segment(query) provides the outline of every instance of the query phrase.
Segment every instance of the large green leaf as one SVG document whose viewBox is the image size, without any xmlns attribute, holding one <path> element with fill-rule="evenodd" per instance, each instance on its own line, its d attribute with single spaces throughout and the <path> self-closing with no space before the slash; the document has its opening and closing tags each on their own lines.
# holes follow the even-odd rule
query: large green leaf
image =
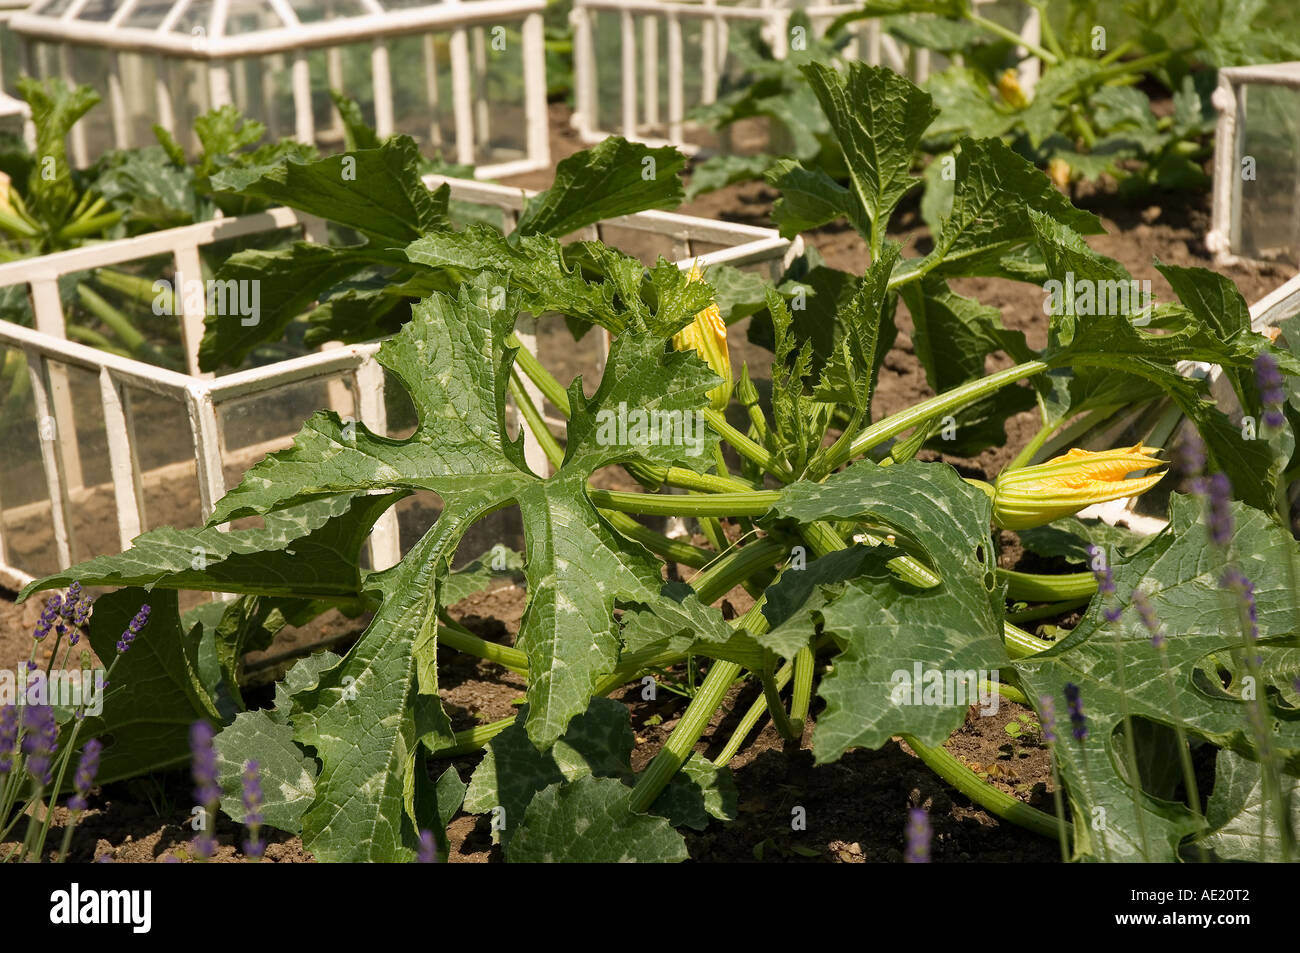
<svg viewBox="0 0 1300 953">
<path fill-rule="evenodd" d="M 292 833 L 301 832 L 301 817 L 315 798 L 316 765 L 293 741 L 293 730 L 289 725 L 278 722 L 265 710 L 240 713 L 232 724 L 223 729 L 215 738 L 219 784 L 222 790 L 221 809 L 236 822 L 245 823 L 242 796 L 242 778 L 248 761 L 257 763 L 263 798 L 262 815 L 267 826 Z"/>
<path fill-rule="evenodd" d="M 177 594 L 173 591 L 149 591 L 136 587 L 127 587 L 97 598 L 91 619 L 88 639 L 98 657 L 114 665 L 100 715 L 87 715 L 81 727 L 82 737 L 99 737 L 105 745 L 97 782 L 106 783 L 186 763 L 190 757 L 189 728 L 194 721 L 204 719 L 220 725 L 221 718 L 199 675 L 199 653 L 203 627 L 196 624 L 186 631 L 179 618 Z M 115 646 L 142 605 L 148 603 L 152 610 L 148 621 L 126 653 L 119 656 Z"/>
<path fill-rule="evenodd" d="M 140 535 L 124 553 L 98 557 L 28 584 L 20 594 L 20 599 L 40 590 L 64 587 L 78 580 L 83 586 L 142 586 L 148 588 L 191 589 L 278 596 L 354 599 L 360 595 L 360 548 L 378 516 L 405 493 L 372 496 L 336 496 L 330 499 L 309 501 L 267 515 L 263 527 L 223 532 L 212 526 L 181 531 L 167 526 Z"/>
<path fill-rule="evenodd" d="M 100 101 L 100 95 L 89 85 L 70 87 L 61 79 L 56 77 L 41 81 L 23 75 L 17 81 L 18 90 L 30 106 L 32 121 L 36 129 L 35 161 L 25 187 L 31 210 L 48 229 L 55 232 L 73 209 L 77 194 L 66 152 L 66 141 L 71 129 L 83 115 Z"/>
<path fill-rule="evenodd" d="M 1094 599 L 1080 624 L 1064 639 L 1045 652 L 1013 663 L 1035 707 L 1041 695 L 1053 698 L 1058 720 L 1057 756 L 1075 816 L 1076 855 L 1090 859 L 1168 861 L 1176 859 L 1179 842 L 1199 825 L 1186 807 L 1141 794 L 1135 806 L 1133 787 L 1126 781 L 1123 755 L 1114 735 L 1125 715 L 1173 727 L 1178 713 L 1188 734 L 1247 755 L 1254 749 L 1239 682 L 1225 688 L 1201 671 L 1210 655 L 1228 656 L 1243 645 L 1239 607 L 1220 584 L 1224 568 L 1220 549 L 1212 545 L 1195 499 L 1176 494 L 1172 501 L 1170 526 L 1133 554 L 1111 554 L 1117 601 Z M 1296 645 L 1290 565 L 1297 557 L 1297 545 L 1287 532 L 1258 510 L 1233 502 L 1233 560 L 1254 584 L 1261 646 Z M 1278 707 L 1260 691 L 1273 732 L 1272 743 L 1293 774 L 1300 759 L 1300 720 L 1295 709 Z M 1141 589 L 1166 631 L 1168 668 L 1131 603 L 1132 592 Z M 1089 733 L 1081 744 L 1070 737 L 1063 688 L 1068 682 L 1078 686 Z M 1123 608 L 1118 622 L 1106 623 L 1104 609 Z M 1122 660 L 1127 695 L 1121 695 L 1118 671 Z M 1140 811 L 1147 844 L 1143 846 L 1138 819 Z"/>
<path fill-rule="evenodd" d="M 1225 748 L 1219 752 L 1216 763 L 1214 788 L 1207 805 L 1206 819 L 1212 830 L 1197 842 L 1209 850 L 1215 860 L 1223 862 L 1281 862 L 1285 859 L 1275 808 L 1265 802 L 1259 764 Z M 1300 782 L 1294 777 L 1283 776 L 1283 797 L 1290 801 L 1289 819 L 1293 831 L 1300 828 Z M 1190 858 L 1197 856 L 1194 848 L 1184 848 L 1184 855 Z"/>
<path fill-rule="evenodd" d="M 929 95 L 890 69 L 851 62 L 845 74 L 815 62 L 801 67 L 818 99 L 845 156 L 856 198 L 871 225 L 872 247 L 876 247 L 900 198 L 919 181 L 910 174 L 915 151 L 926 128 L 937 114 Z"/>
<path fill-rule="evenodd" d="M 572 863 L 679 862 L 688 859 L 684 840 L 665 819 L 651 815 L 633 813 L 630 806 L 631 790 L 616 779 L 587 776 L 572 782 L 551 785 L 536 795 L 525 812 L 521 826 L 512 843 L 511 860 L 518 862 Z"/>
<path fill-rule="evenodd" d="M 312 309 L 316 301 L 341 282 L 374 264 L 405 265 L 404 259 L 397 253 L 384 253 L 370 246 L 336 247 L 295 241 L 289 248 L 272 250 L 249 249 L 235 253 L 221 265 L 214 280 L 218 282 L 237 282 L 236 287 L 254 287 L 258 289 L 257 309 L 252 314 L 211 312 L 205 315 L 204 332 L 199 351 L 200 368 L 209 371 L 225 367 L 237 367 L 259 345 L 280 340 L 291 321 Z"/>
<path fill-rule="evenodd" d="M 599 221 L 648 209 L 674 209 L 683 199 L 683 189 L 680 174 L 686 163 L 685 157 L 672 146 L 653 148 L 612 135 L 591 149 L 576 154 L 557 163 L 554 181 L 550 188 L 527 200 L 518 221 L 517 230 L 521 236 L 540 234 L 561 237 Z"/>
<path fill-rule="evenodd" d="M 300 696 L 294 715 L 296 740 L 315 748 L 323 764 L 316 803 L 304 818 L 304 837 L 319 856 L 380 859 L 405 856 L 412 846 L 410 824 L 401 820 L 404 788 L 421 738 L 430 750 L 448 742 L 448 726 L 437 699 L 436 649 L 439 577 L 465 530 L 484 515 L 509 504 L 520 506 L 526 528 L 527 604 L 518 643 L 530 657 L 528 736 L 543 748 L 562 736 L 570 719 L 584 711 L 597 683 L 614 669 L 620 646 L 613 615 L 616 602 L 638 603 L 675 620 L 678 630 L 727 630 L 714 610 L 665 595 L 658 564 L 641 547 L 625 543 L 610 529 L 586 497 L 585 484 L 593 470 L 637 456 L 665 464 L 689 460 L 696 447 L 649 442 L 648 434 L 613 441 L 601 411 L 617 414 L 619 407 L 682 414 L 703 406 L 716 378 L 694 354 L 665 352 L 663 339 L 637 322 L 618 337 L 599 389 L 589 401 L 577 380 L 570 390 L 571 418 L 565 465 L 546 481 L 527 471 L 519 441 L 506 437 L 505 390 L 513 355 L 504 345 L 519 302 L 508 296 L 503 309 L 488 311 L 501 277 L 484 273 L 454 299 L 437 293 L 414 308 L 412 321 L 377 356 L 409 392 L 421 422 L 412 436 L 400 441 L 375 435 L 361 425 L 346 429 L 332 413 L 317 414 L 287 449 L 261 462 L 218 504 L 213 523 L 244 515 L 264 514 L 320 496 L 398 488 L 433 490 L 444 504 L 440 517 L 397 567 L 368 577 L 365 584 L 380 606 L 362 639 L 339 665 L 323 674 L 318 687 Z M 699 455 L 707 455 L 715 438 L 700 434 Z M 364 747 L 349 739 L 366 736 Z"/>
<path fill-rule="evenodd" d="M 1092 213 L 1076 209 L 1033 164 L 1018 156 L 998 139 L 961 139 L 955 167 L 955 185 L 952 209 L 936 239 L 934 247 L 919 266 L 931 275 L 1004 275 L 1002 257 L 1017 246 L 1034 242 L 1036 234 L 1031 216 L 1036 212 L 1086 235 L 1102 232 L 1101 222 Z"/>
<path fill-rule="evenodd" d="M 878 748 L 895 735 L 906 732 L 929 744 L 940 744 L 963 722 L 967 706 L 975 701 L 978 683 L 969 685 L 969 694 L 923 695 L 923 704 L 915 704 L 912 692 L 899 690 L 898 671 L 914 682 L 914 664 L 945 679 L 973 672 L 993 680 L 1008 661 L 1002 642 L 1003 588 L 994 582 L 995 559 L 988 532 L 992 506 L 986 493 L 965 483 L 946 465 L 910 462 L 884 467 L 861 462 L 819 484 L 797 483 L 786 487 L 772 515 L 807 522 L 815 520 L 854 520 L 889 528 L 941 578 L 940 585 L 922 590 L 897 578 L 878 560 L 863 560 L 860 571 L 818 610 L 824 630 L 835 637 L 842 650 L 818 691 L 828 704 L 815 729 L 814 748 L 818 762 L 833 761 L 851 747 Z"/>
<path fill-rule="evenodd" d="M 419 149 L 411 138 L 399 135 L 374 148 L 307 161 L 294 155 L 270 169 L 226 168 L 212 177 L 213 189 L 255 196 L 271 203 L 287 206 L 351 228 L 370 238 L 377 247 L 402 247 L 426 232 L 449 227 L 447 212 L 449 190 L 445 186 L 431 193 L 419 178 Z"/>
</svg>

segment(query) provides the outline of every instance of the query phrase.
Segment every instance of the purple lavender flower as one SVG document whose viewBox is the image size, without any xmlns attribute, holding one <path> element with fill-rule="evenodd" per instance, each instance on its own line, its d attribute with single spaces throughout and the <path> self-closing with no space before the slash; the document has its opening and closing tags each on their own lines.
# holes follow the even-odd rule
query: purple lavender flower
<svg viewBox="0 0 1300 953">
<path fill-rule="evenodd" d="M 37 784 L 43 787 L 50 782 L 53 757 L 57 748 L 58 730 L 52 706 L 47 705 L 29 705 L 24 710 L 24 732 L 22 742 L 22 750 L 26 757 L 26 768 Z"/>
<path fill-rule="evenodd" d="M 1203 495 L 1206 489 L 1203 474 L 1207 464 L 1207 453 L 1202 439 L 1196 429 L 1191 429 L 1174 450 L 1173 458 L 1174 470 L 1183 477 L 1182 487 L 1184 491 L 1198 495 Z"/>
<path fill-rule="evenodd" d="M 1039 701 L 1040 717 L 1044 742 L 1051 743 L 1057 741 L 1056 728 L 1056 719 L 1054 701 L 1050 695 L 1041 695 Z"/>
<path fill-rule="evenodd" d="M 242 778 L 241 799 L 245 817 L 244 821 L 250 835 L 244 843 L 244 852 L 247 857 L 260 858 L 265 850 L 265 842 L 259 838 L 260 828 L 264 820 L 262 812 L 263 800 L 259 770 L 259 763 L 255 760 L 251 760 L 246 763 Z"/>
<path fill-rule="evenodd" d="M 40 641 L 48 636 L 52 627 L 58 623 L 60 631 L 62 630 L 61 615 L 62 597 L 56 593 L 48 597 L 34 631 L 33 636 L 35 640 Z"/>
<path fill-rule="evenodd" d="M 148 604 L 144 604 L 129 624 L 127 629 L 122 635 L 116 646 L 119 653 L 124 653 L 128 651 L 137 636 L 147 623 L 152 609 Z"/>
<path fill-rule="evenodd" d="M 927 812 L 921 808 L 914 808 L 909 810 L 909 816 L 906 832 L 906 849 L 904 859 L 904 863 L 929 863 L 932 832 Z"/>
<path fill-rule="evenodd" d="M 1099 568 L 1093 568 L 1092 572 L 1098 584 L 1098 593 L 1104 602 L 1107 596 L 1115 595 L 1116 590 L 1112 570 L 1105 558 L 1105 551 L 1095 545 L 1088 545 L 1088 553 L 1095 567 L 1099 564 Z M 1122 613 L 1122 608 L 1117 606 L 1103 610 L 1103 617 L 1107 623 L 1117 622 Z"/>
<path fill-rule="evenodd" d="M 1146 594 L 1139 590 L 1135 589 L 1132 594 L 1131 601 L 1137 612 L 1145 628 L 1150 632 L 1152 646 L 1158 649 L 1162 648 L 1166 641 L 1162 626 Z"/>
<path fill-rule="evenodd" d="M 431 830 L 425 829 L 420 832 L 420 841 L 417 853 L 417 863 L 436 863 L 438 859 L 437 851 L 434 836 Z"/>
<path fill-rule="evenodd" d="M 6 705 L 0 708 L 0 781 L 4 780 L 13 769 L 13 754 L 17 742 L 18 722 L 18 708 L 14 705 Z"/>
<path fill-rule="evenodd" d="M 80 583 L 74 581 L 69 587 L 63 602 L 61 613 L 63 622 L 60 626 L 60 631 L 67 631 L 70 645 L 76 645 L 81 637 L 82 631 L 88 620 L 93 599 L 83 593 Z"/>
<path fill-rule="evenodd" d="M 1286 398 L 1283 376 L 1280 371 L 1276 360 L 1270 353 L 1262 352 L 1256 358 L 1254 362 L 1256 381 L 1264 411 L 1263 421 L 1266 426 L 1272 428 L 1280 428 L 1286 422 L 1283 408 Z"/>
<path fill-rule="evenodd" d="M 1208 521 L 1211 540 L 1216 546 L 1227 546 L 1231 541 L 1234 530 L 1234 524 L 1230 506 L 1232 488 L 1229 479 L 1223 473 L 1216 473 L 1208 481 L 1209 508 Z"/>
<path fill-rule="evenodd" d="M 1073 683 L 1067 683 L 1064 688 L 1064 694 L 1069 707 L 1069 715 L 1072 725 L 1072 732 L 1074 739 L 1081 742 L 1088 737 L 1087 720 L 1082 710 L 1079 687 Z"/>
<path fill-rule="evenodd" d="M 75 794 L 67 801 L 68 808 L 73 811 L 83 811 L 87 809 L 86 797 L 92 786 L 98 770 L 102 744 L 96 739 L 89 739 L 83 748 L 74 777 Z"/>
<path fill-rule="evenodd" d="M 1248 634 L 1250 641 L 1255 642 L 1259 637 L 1258 610 L 1253 582 L 1242 572 L 1234 567 L 1230 567 L 1224 571 L 1220 581 L 1221 587 L 1231 591 L 1236 595 L 1240 606 L 1245 612 L 1248 622 Z"/>
<path fill-rule="evenodd" d="M 192 753 L 192 776 L 196 786 L 193 792 L 196 803 L 204 808 L 204 827 L 195 839 L 194 846 L 197 854 L 203 859 L 210 858 L 215 849 L 215 841 L 209 831 L 215 824 L 221 793 L 217 780 L 217 761 L 213 743 L 214 731 L 206 721 L 199 720 L 193 724 L 190 731 L 190 745 Z"/>
</svg>

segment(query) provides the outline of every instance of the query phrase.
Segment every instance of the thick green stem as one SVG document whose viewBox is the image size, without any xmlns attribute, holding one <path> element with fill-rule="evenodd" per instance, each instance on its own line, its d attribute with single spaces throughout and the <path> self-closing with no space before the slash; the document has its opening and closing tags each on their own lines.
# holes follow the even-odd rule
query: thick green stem
<svg viewBox="0 0 1300 953">
<path fill-rule="evenodd" d="M 494 662 L 525 677 L 528 675 L 528 656 L 521 650 L 482 639 L 446 616 L 441 616 L 439 620 L 438 642 L 458 651 Z"/>
<path fill-rule="evenodd" d="M 722 493 L 692 496 L 664 495 L 606 490 L 589 487 L 587 492 L 592 503 L 598 507 L 626 513 L 646 515 L 681 516 L 763 516 L 782 498 L 779 491 L 756 490 L 743 493 Z"/>
<path fill-rule="evenodd" d="M 1041 361 L 1029 361 L 963 385 L 884 418 L 861 431 L 848 445 L 846 449 L 833 457 L 828 457 L 827 466 L 832 469 L 901 433 L 936 416 L 955 410 L 996 392 L 1003 387 L 1047 370 L 1049 365 Z"/>
<path fill-rule="evenodd" d="M 1006 617 L 1008 621 L 1017 624 L 1021 624 L 1059 615 L 1087 605 L 1090 599 L 1084 598 L 1052 603 L 1017 612 L 1008 613 Z"/>
<path fill-rule="evenodd" d="M 643 772 L 633 789 L 631 807 L 633 812 L 643 813 L 649 808 L 690 755 L 741 669 L 739 664 L 720 660 L 714 662 L 700 687 L 664 746 Z"/>
<path fill-rule="evenodd" d="M 558 381 L 519 340 L 513 332 L 506 339 L 505 343 L 509 347 L 516 348 L 515 364 L 538 388 L 546 399 L 566 418 L 570 416 L 571 410 L 566 391 Z"/>
<path fill-rule="evenodd" d="M 509 389 L 530 430 L 538 441 L 552 467 L 557 470 L 563 465 L 564 452 L 549 429 L 537 408 L 524 389 L 517 372 L 512 372 L 509 381 Z"/>
<path fill-rule="evenodd" d="M 639 813 L 647 810 L 690 755 L 741 669 L 738 663 L 717 660 L 710 668 L 707 676 L 663 747 L 638 779 L 632 794 L 632 810 Z M 767 619 L 761 610 L 764 603 L 761 599 L 733 624 L 738 629 L 744 629 L 752 634 L 761 634 L 767 631 Z"/>
<path fill-rule="evenodd" d="M 786 468 L 777 461 L 767 449 L 756 443 L 728 423 L 723 414 L 710 408 L 703 411 L 704 420 L 742 456 L 783 482 L 788 482 L 794 477 Z"/>
<path fill-rule="evenodd" d="M 1058 821 L 1050 815 L 1030 806 L 984 782 L 967 767 L 941 747 L 933 747 L 923 744 L 911 735 L 902 735 L 903 739 L 926 765 L 965 796 L 993 814 L 1045 837 L 1054 838 L 1058 836 Z"/>
<path fill-rule="evenodd" d="M 1097 592 L 1097 581 L 1091 572 L 1083 572 L 1060 574 L 1043 574 L 1027 573 L 999 568 L 996 572 L 997 581 L 1008 584 L 1008 598 L 1032 602 L 1047 602 L 1068 601 L 1090 597 Z"/>
<path fill-rule="evenodd" d="M 1053 66 L 1059 63 L 1058 57 L 1050 51 L 1040 46 L 1028 42 L 1014 31 L 995 22 L 968 10 L 965 17 L 973 24 L 999 37 L 1027 50 L 1045 63 Z"/>
<path fill-rule="evenodd" d="M 605 509 L 600 514 L 623 536 L 639 543 L 652 552 L 667 560 L 677 562 L 695 569 L 702 568 L 716 558 L 716 554 L 681 540 L 673 540 L 639 523 L 631 516 L 626 513 Z"/>
<path fill-rule="evenodd" d="M 774 669 L 775 656 L 768 652 L 767 660 L 760 673 L 763 690 L 763 699 L 767 709 L 772 715 L 775 728 L 780 736 L 787 741 L 798 741 L 802 735 L 802 724 L 788 715 L 779 694 L 780 690 L 775 678 Z"/>
</svg>

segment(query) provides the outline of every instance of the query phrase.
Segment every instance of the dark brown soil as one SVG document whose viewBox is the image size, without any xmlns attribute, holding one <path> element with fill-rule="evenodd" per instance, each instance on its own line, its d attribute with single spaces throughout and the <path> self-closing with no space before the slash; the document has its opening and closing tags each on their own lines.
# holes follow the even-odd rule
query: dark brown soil
<svg viewBox="0 0 1300 953">
<path fill-rule="evenodd" d="M 998 821 L 938 779 L 901 741 L 877 751 L 853 751 L 834 764 L 815 765 L 809 735 L 797 746 L 787 745 L 766 721 L 731 764 L 740 794 L 740 816 L 734 823 L 687 834 L 691 857 L 698 861 L 794 861 L 855 862 L 900 860 L 907 809 L 923 805 L 931 813 L 936 861 L 1052 861 L 1058 858 L 1058 845 Z M 108 786 L 97 793 L 75 839 L 71 860 L 188 860 L 189 778 L 178 773 Z M 1170 263 L 1211 265 L 1201 243 L 1208 224 L 1208 195 L 1167 196 L 1137 207 L 1101 191 L 1075 198 L 1102 218 L 1109 233 L 1089 239 L 1094 248 L 1123 262 L 1138 279 L 1149 279 L 1158 298 L 1170 290 L 1151 265 L 1153 256 Z M 946 744 L 949 751 L 1002 790 L 1051 811 L 1050 775 L 1045 750 L 1030 736 L 1012 740 L 1004 726 L 1024 709 L 1006 702 L 996 717 L 971 716 Z M 457 730 L 508 717 L 523 698 L 524 681 L 483 661 L 447 651 L 441 670 L 441 696 Z M 956 281 L 955 290 L 1001 309 L 1005 326 L 1024 331 L 1033 347 L 1046 340 L 1040 289 L 990 278 Z M 882 372 L 876 400 L 877 416 L 886 415 L 931 395 L 912 351 L 910 318 L 900 312 L 898 341 Z M 454 607 L 451 614 L 481 636 L 508 643 L 516 636 L 526 597 L 520 588 L 508 586 L 477 595 Z M 368 621 L 329 614 L 303 630 L 284 630 L 269 651 L 248 657 L 247 666 L 269 678 L 283 654 L 328 638 L 335 651 L 344 652 Z M 686 699 L 664 691 L 657 702 L 643 702 L 631 688 L 625 694 L 637 740 L 632 760 L 638 770 L 657 752 L 685 708 Z M 775 193 L 758 182 L 699 197 L 682 212 L 766 226 Z M 0 598 L 0 667 L 11 668 L 28 657 L 38 606 Z M 860 272 L 868 257 L 861 239 L 848 227 L 826 227 L 806 236 L 832 266 Z M 453 861 L 499 861 L 485 819 L 462 815 L 450 824 Z M 966 470 L 992 476 L 1030 438 L 1036 426 L 1032 413 L 1008 421 L 1008 443 L 971 460 L 944 457 Z M 758 694 L 756 685 L 736 686 L 697 748 L 716 755 L 740 714 Z M 590 370 L 594 340 L 550 348 L 547 363 L 563 381 Z M 1248 301 L 1257 300 L 1288 277 L 1280 268 L 1229 268 Z M 913 205 L 902 212 L 895 238 L 905 243 L 906 254 L 924 254 L 930 239 Z M 556 162 L 582 147 L 569 127 L 566 108 L 552 107 L 552 155 Z M 272 833 L 267 859 L 285 863 L 311 860 L 298 839 Z M 414 514 L 403 526 L 404 546 L 437 515 L 437 500 L 408 503 Z M 219 861 L 239 860 L 242 831 L 225 821 L 218 829 Z M 1013 534 L 1003 533 L 1001 560 L 1004 566 L 1029 565 Z M 598 484 L 623 489 L 633 484 L 619 469 L 597 474 Z M 549 185 L 550 172 L 514 178 L 509 184 L 538 188 Z M 726 597 L 735 613 L 748 608 L 750 598 L 739 589 Z M 468 780 L 478 755 L 454 762 L 462 778 Z M 806 830 L 791 828 L 793 808 L 805 808 Z M 504 523 L 491 531 L 499 539 L 510 530 Z M 59 841 L 60 808 L 51 841 Z"/>
</svg>

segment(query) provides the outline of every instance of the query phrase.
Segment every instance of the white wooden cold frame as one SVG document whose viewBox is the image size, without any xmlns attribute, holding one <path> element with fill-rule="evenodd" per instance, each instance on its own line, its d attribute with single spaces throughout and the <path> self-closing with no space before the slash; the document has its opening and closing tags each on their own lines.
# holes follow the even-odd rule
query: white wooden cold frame
<svg viewBox="0 0 1300 953">
<path fill-rule="evenodd" d="M 197 371 L 197 350 L 205 315 L 187 311 L 180 317 L 190 373 L 179 373 L 66 340 L 65 317 L 57 285 L 59 276 L 171 253 L 177 273 L 199 274 L 199 248 L 243 235 L 299 227 L 310 237 L 321 238 L 323 223 L 283 207 L 254 215 L 217 220 L 0 265 L 0 286 L 27 285 L 35 314 L 35 329 L 0 321 L 0 348 L 19 349 L 26 355 L 32 386 L 51 524 L 60 567 L 72 565 L 71 491 L 83 484 L 76 440 L 76 411 L 68 385 L 69 367 L 98 375 L 121 548 L 146 529 L 142 499 L 143 473 L 138 461 L 128 388 L 138 388 L 179 402 L 187 411 L 202 519 L 207 519 L 226 489 L 222 463 L 235 461 L 235 455 L 225 451 L 217 411 L 222 404 L 305 382 L 350 379 L 357 395 L 357 418 L 376 432 L 387 433 L 384 376 L 375 358 L 378 344 L 330 346 L 314 353 L 214 378 Z M 677 266 L 728 264 L 738 267 L 766 264 L 774 278 L 802 251 L 802 240 L 784 240 L 774 230 L 650 210 L 610 220 L 584 230 L 583 238 L 600 238 L 606 226 L 642 232 L 669 239 Z M 453 199 L 501 209 L 510 230 L 528 191 L 474 181 L 431 176 L 424 180 L 431 188 L 449 182 Z M 370 539 L 372 565 L 383 569 L 400 559 L 396 516 L 391 509 L 377 522 Z M 4 539 L 4 506 L 0 500 L 0 584 L 16 589 L 32 579 L 30 570 L 10 562 Z M 539 443 L 526 430 L 525 458 L 535 473 L 550 472 Z M 524 346 L 536 352 L 535 328 L 522 324 L 517 331 Z M 289 444 L 287 437 L 249 449 L 258 454 Z M 541 394 L 528 382 L 530 396 L 541 407 Z M 702 245 L 723 247 L 699 254 Z"/>
<path fill-rule="evenodd" d="M 1243 181 L 1241 169 L 1244 126 L 1241 122 L 1247 87 L 1254 85 L 1279 86 L 1294 89 L 1300 96 L 1300 61 L 1219 69 L 1218 85 L 1213 96 L 1213 103 L 1218 113 L 1213 172 L 1212 227 L 1205 240 L 1206 247 L 1219 265 L 1239 263 Z M 1295 195 L 1292 200 L 1300 206 L 1300 195 Z"/>
<path fill-rule="evenodd" d="M 798 11 L 807 14 L 815 29 L 824 29 L 835 18 L 860 8 L 854 3 L 816 3 L 804 5 L 790 0 L 757 0 L 757 5 L 715 0 L 573 0 L 575 111 L 571 121 L 583 141 L 595 144 L 613 133 L 652 145 L 670 144 L 691 155 L 700 148 L 690 140 L 684 89 L 687 69 L 700 78 L 702 104 L 716 102 L 729 53 L 728 30 L 732 23 L 759 22 L 777 60 L 789 54 L 790 17 Z M 850 25 L 855 37 L 844 55 L 875 65 L 885 65 L 922 83 L 930 73 L 929 50 L 911 50 L 881 29 L 880 19 L 869 19 Z M 597 108 L 601 65 L 616 73 L 621 94 L 621 115 L 617 130 L 602 128 Z M 620 56 L 616 63 L 599 63 L 595 43 L 595 19 L 600 13 L 618 14 L 620 22 Z M 701 24 L 701 61 L 686 62 L 683 41 L 683 22 L 696 21 Z M 1041 37 L 1038 10 L 1025 5 L 1020 23 L 1020 37 L 1035 46 Z M 1020 84 L 1030 92 L 1039 76 L 1039 62 L 1021 49 Z M 667 93 L 666 113 L 660 114 L 660 70 L 666 71 Z M 644 131 L 666 125 L 667 137 L 648 136 Z M 661 28 L 665 36 L 666 62 L 661 62 L 659 48 Z M 977 5 L 990 5 L 1000 0 L 975 0 Z M 637 19 L 641 26 L 638 57 Z"/>
<path fill-rule="evenodd" d="M 71 60 L 79 46 L 110 51 L 107 96 L 116 148 L 130 148 L 150 144 L 131 141 L 122 53 L 153 55 L 158 63 L 154 88 L 157 124 L 176 135 L 174 97 L 161 64 L 169 59 L 206 64 L 207 88 L 200 93 L 211 109 L 232 103 L 246 111 L 249 104 L 236 101 L 232 67 L 245 58 L 276 55 L 289 57 L 296 139 L 310 143 L 318 140 L 312 108 L 309 50 L 328 48 L 330 86 L 343 86 L 340 46 L 371 43 L 370 68 L 374 92 L 376 132 L 383 138 L 394 132 L 395 119 L 388 39 L 422 34 L 426 93 L 430 110 L 437 109 L 437 73 L 433 41 L 434 33 L 449 32 L 456 162 L 476 165 L 476 143 L 485 139 L 490 110 L 485 91 L 472 81 L 471 55 L 480 74 L 485 67 L 485 29 L 505 23 L 521 23 L 525 130 L 525 158 L 475 167 L 475 177 L 493 179 L 550 167 L 547 110 L 543 13 L 547 0 L 454 0 L 389 10 L 375 0 L 357 0 L 365 14 L 302 22 L 289 0 L 264 0 L 281 27 L 231 35 L 225 31 L 233 0 L 215 0 L 206 27 L 196 27 L 194 35 L 174 30 L 193 0 L 178 0 L 156 28 L 131 27 L 124 23 L 141 0 L 121 0 L 107 21 L 77 19 L 89 0 L 74 0 L 56 16 L 41 14 L 51 1 L 12 16 L 10 28 L 28 41 L 27 73 L 37 75 L 29 42 L 43 41 L 59 45 L 60 72 L 71 81 Z M 84 125 L 77 125 L 71 135 L 72 162 L 83 167 L 93 159 L 86 147 Z"/>
</svg>

